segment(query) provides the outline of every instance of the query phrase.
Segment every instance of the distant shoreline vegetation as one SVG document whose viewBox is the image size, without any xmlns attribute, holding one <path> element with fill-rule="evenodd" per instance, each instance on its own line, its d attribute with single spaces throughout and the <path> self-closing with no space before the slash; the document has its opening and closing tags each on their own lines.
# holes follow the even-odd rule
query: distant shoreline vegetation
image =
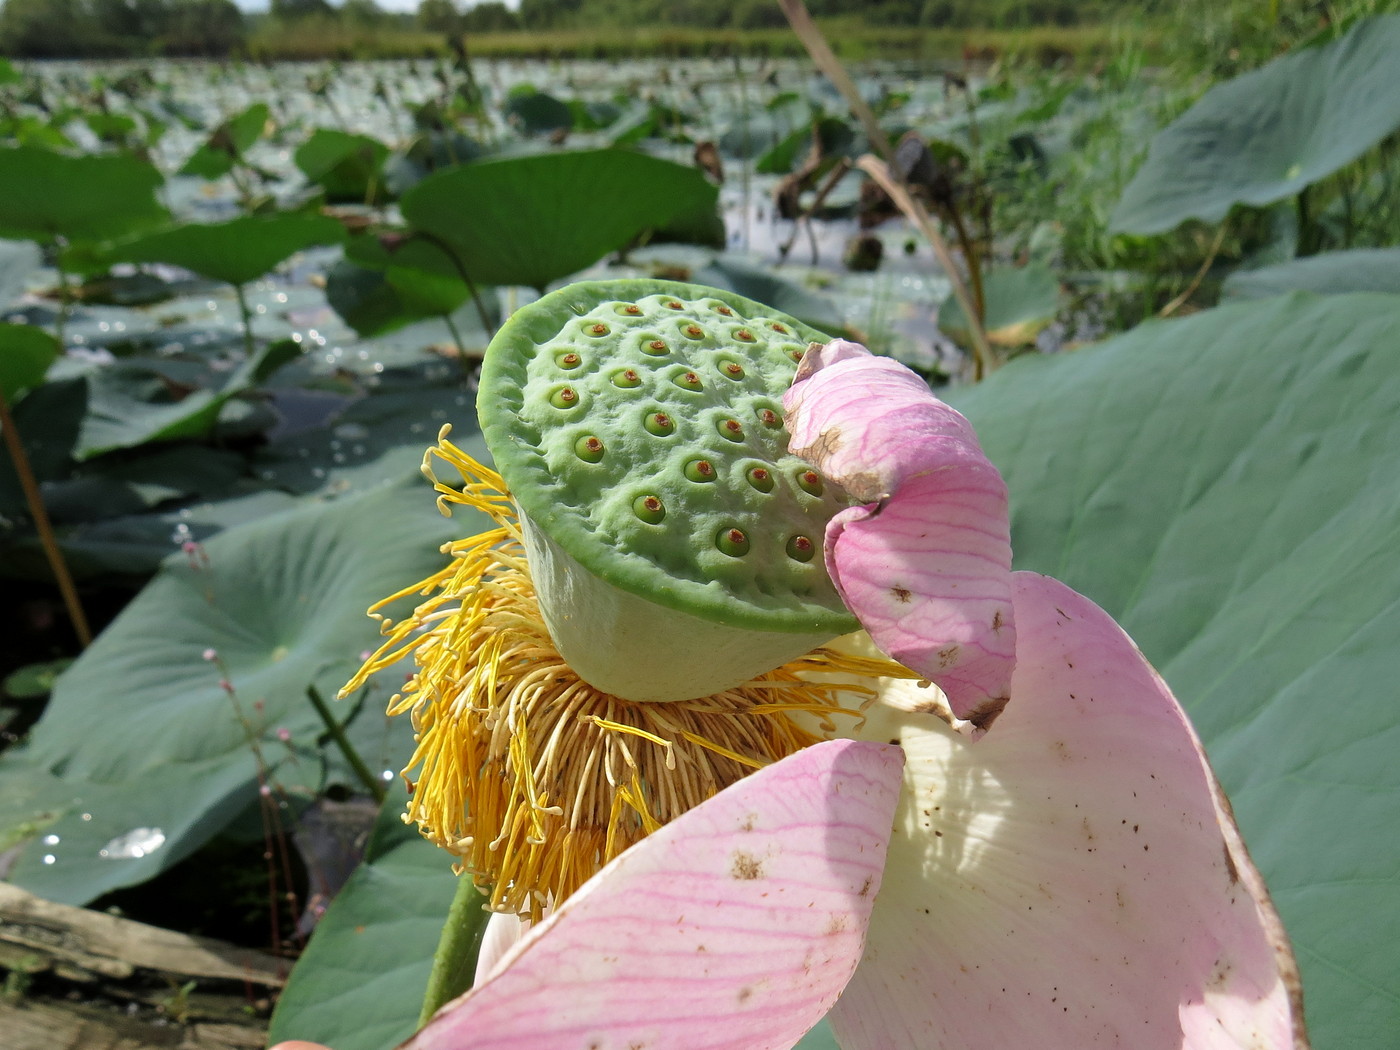
<svg viewBox="0 0 1400 1050">
<path fill-rule="evenodd" d="M 323 0 L 274 0 L 268 13 L 243 12 L 230 0 L 5 0 L 0 8 L 0 56 L 23 59 L 170 57 L 239 58 L 261 61 L 386 59 L 443 56 L 462 46 L 473 56 L 492 58 L 604 59 L 635 56 L 714 57 L 730 55 L 798 56 L 804 53 L 773 0 L 744 0 L 724 5 L 705 0 L 523 0 L 517 12 L 493 1 L 462 11 L 453 0 L 422 0 L 416 14 L 389 13 L 370 0 L 346 0 L 336 7 Z M 1129 32 L 1145 47 L 1153 45 L 1140 20 L 1128 30 L 1115 25 L 1114 6 L 1106 0 L 869 0 L 863 2 L 810 0 L 809 7 L 822 21 L 837 51 L 846 59 L 992 57 L 1012 52 L 1046 63 L 1106 54 Z"/>
</svg>

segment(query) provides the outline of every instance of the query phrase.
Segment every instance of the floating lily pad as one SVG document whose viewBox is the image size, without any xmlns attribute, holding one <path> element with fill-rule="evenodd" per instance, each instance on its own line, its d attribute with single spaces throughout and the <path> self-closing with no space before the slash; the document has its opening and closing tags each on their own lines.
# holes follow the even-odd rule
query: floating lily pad
<svg viewBox="0 0 1400 1050">
<path fill-rule="evenodd" d="M 1213 87 L 1194 106 L 1153 138 L 1146 160 L 1128 185 L 1111 218 L 1110 230 L 1141 234 L 1164 233 L 1190 218 L 1217 223 L 1237 204 L 1266 205 L 1291 196 L 1351 162 L 1400 127 L 1400 91 L 1395 90 L 1396 56 L 1400 51 L 1400 13 L 1360 20 L 1342 39 L 1289 53 L 1254 71 Z"/>
<path fill-rule="evenodd" d="M 258 777 L 246 730 L 219 680 L 228 679 L 269 763 L 268 776 L 285 786 L 317 786 L 324 775 L 348 785 L 355 782 L 337 753 L 323 750 L 294 764 L 273 730 L 285 727 L 292 742 L 311 747 L 323 726 L 305 696 L 309 685 L 332 697 L 378 636 L 364 610 L 371 602 L 440 567 L 439 543 L 477 525 L 468 514 L 446 522 L 437 514 L 426 485 L 420 479 L 330 503 L 317 503 L 228 530 L 208 541 L 197 558 L 177 553 L 61 679 L 24 752 L 0 759 L 0 793 L 7 796 L 0 836 L 41 824 L 67 848 L 61 852 L 35 837 L 27 845 L 9 877 L 47 898 L 81 903 L 117 886 L 144 881 L 211 838 L 256 796 Z M 407 756 L 407 726 L 375 715 L 359 717 L 349 729 L 362 755 L 376 770 L 397 768 Z M 162 829 L 162 847 L 112 864 L 98 858 L 98 848 L 120 832 L 145 827 Z M 19 792 L 28 801 L 18 812 L 7 800 L 13 785 L 36 777 L 49 788 Z M 201 655 L 210 648 L 218 652 L 218 665 Z M 371 696 L 371 710 L 388 698 Z"/>
<path fill-rule="evenodd" d="M 502 106 L 502 113 L 510 123 L 529 135 L 548 134 L 572 128 L 574 121 L 573 113 L 568 104 L 548 93 L 526 87 L 514 90 Z"/>
<path fill-rule="evenodd" d="M 223 406 L 232 397 L 266 379 L 274 370 L 302 353 L 299 346 L 288 339 L 260 347 L 251 358 L 243 362 L 217 386 L 185 389 L 169 375 L 175 362 L 122 362 L 93 370 L 88 377 L 88 406 L 75 456 L 80 460 L 119 448 L 126 448 L 154 441 L 200 436 L 212 429 Z"/>
<path fill-rule="evenodd" d="M 412 227 L 434 234 L 452 247 L 472 280 L 483 284 L 521 285 L 542 289 L 554 281 L 581 270 L 645 233 L 700 214 L 715 214 L 718 190 L 696 169 L 625 150 L 603 149 L 480 161 L 432 174 L 402 196 L 402 212 Z"/>
</svg>

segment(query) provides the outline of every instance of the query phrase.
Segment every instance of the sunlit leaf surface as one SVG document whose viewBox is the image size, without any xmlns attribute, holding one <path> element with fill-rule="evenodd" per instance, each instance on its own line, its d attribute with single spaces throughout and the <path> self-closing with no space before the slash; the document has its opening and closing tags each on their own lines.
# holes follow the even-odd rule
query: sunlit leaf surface
<svg viewBox="0 0 1400 1050">
<path fill-rule="evenodd" d="M 1151 325 L 1062 359 L 1026 358 L 952 399 L 974 422 L 988 455 L 1004 471 L 1012 492 L 1012 536 L 1017 566 L 1057 576 L 1102 605 L 1120 621 L 1164 675 L 1198 727 L 1297 949 L 1311 1029 L 1317 1047 L 1383 1047 L 1400 1025 L 1394 975 L 1400 967 L 1400 841 L 1390 833 L 1400 792 L 1400 711 L 1393 684 L 1400 676 L 1400 571 L 1400 492 L 1395 483 L 1400 445 L 1400 373 L 1395 369 L 1394 334 L 1400 324 L 1400 296 L 1283 297 Z"/>
<path fill-rule="evenodd" d="M 349 775 L 333 751 L 325 768 L 313 743 L 323 727 L 305 696 L 309 685 L 331 698 L 378 638 L 364 610 L 374 601 L 440 566 L 439 543 L 476 526 L 466 514 L 445 522 L 419 478 L 330 503 L 313 503 L 224 531 L 195 553 L 172 555 L 159 575 L 62 677 L 24 752 L 6 756 L 1 795 L 21 786 L 25 805 L 5 804 L 0 842 L 57 815 L 45 832 L 59 837 L 51 847 L 33 835 L 9 878 L 50 899 L 81 903 L 115 887 L 144 881 L 208 840 L 255 797 L 259 777 L 245 727 L 219 680 L 226 676 L 278 782 L 315 788 L 324 776 L 350 784 Z M 388 726 L 381 712 L 386 695 L 374 695 L 350 729 L 363 757 L 377 770 L 397 768 L 406 757 L 403 725 Z M 161 829 L 162 844 L 138 856 L 102 857 L 100 851 L 114 836 L 144 827 Z M 348 717 L 350 704 L 335 705 L 339 718 Z M 222 665 L 204 659 L 212 648 Z M 274 731 L 288 729 L 287 744 Z"/>
<path fill-rule="evenodd" d="M 717 191 L 698 170 L 626 150 L 593 150 L 480 161 L 446 170 L 423 180 L 401 198 L 404 216 L 415 229 L 430 231 L 452 247 L 472 281 L 484 284 L 522 285 L 542 289 L 554 281 L 577 272 L 644 233 L 696 215 L 715 212 Z"/>
<path fill-rule="evenodd" d="M 1113 230 L 1142 234 L 1166 232 L 1190 218 L 1217 223 L 1237 204 L 1262 206 L 1288 197 L 1346 165 L 1400 126 L 1400 93 L 1395 90 L 1396 56 L 1400 51 L 1400 13 L 1361 20 L 1339 41 L 1291 52 L 1254 71 L 1213 87 L 1189 110 L 1155 137 L 1145 162 L 1126 189 L 1109 221 Z"/>
</svg>

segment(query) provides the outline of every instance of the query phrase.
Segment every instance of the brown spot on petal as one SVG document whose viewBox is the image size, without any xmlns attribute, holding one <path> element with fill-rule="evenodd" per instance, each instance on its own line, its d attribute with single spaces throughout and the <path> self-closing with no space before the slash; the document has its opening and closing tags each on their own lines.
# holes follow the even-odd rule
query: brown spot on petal
<svg viewBox="0 0 1400 1050">
<path fill-rule="evenodd" d="M 1003 619 L 1001 611 L 997 610 L 994 614 L 991 625 L 991 630 L 995 633 L 999 633 L 1003 625 Z"/>
<path fill-rule="evenodd" d="M 978 730 L 986 731 L 1005 708 L 1009 700 L 1009 696 L 1002 696 L 989 698 L 983 702 L 968 715 L 967 720 L 973 724 Z"/>
<path fill-rule="evenodd" d="M 882 504 L 879 509 L 883 509 L 883 504 L 889 500 L 891 494 L 887 490 L 882 476 L 872 472 L 860 472 L 849 476 L 833 479 L 840 483 L 853 498 L 859 502 L 866 503 L 876 502 Z"/>
<path fill-rule="evenodd" d="M 1230 849 L 1228 842 L 1222 843 L 1226 868 L 1229 878 L 1230 883 L 1232 886 L 1240 882 L 1240 873 Z"/>
<path fill-rule="evenodd" d="M 740 1004 L 745 1002 L 753 995 L 753 988 L 749 986 L 745 986 L 738 991 L 737 996 L 737 1000 Z"/>
<path fill-rule="evenodd" d="M 819 370 L 819 355 L 813 352 L 821 349 L 824 344 L 816 342 L 811 342 L 799 361 L 799 365 L 793 378 L 792 385 L 799 383 L 808 378 Z"/>
<path fill-rule="evenodd" d="M 830 936 L 838 935 L 846 930 L 847 924 L 845 915 L 841 914 L 831 914 L 828 926 L 825 932 Z"/>
<path fill-rule="evenodd" d="M 956 663 L 960 655 L 960 646 L 953 644 L 938 650 L 937 655 L 940 670 L 945 670 Z"/>
<path fill-rule="evenodd" d="M 743 881 L 753 880 L 763 877 L 762 861 L 745 851 L 736 851 L 732 856 L 732 861 L 730 873 L 732 878 Z"/>
<path fill-rule="evenodd" d="M 907 588 L 900 586 L 896 586 L 891 589 L 891 592 L 898 602 L 905 604 L 910 603 L 912 599 L 912 592 Z"/>
<path fill-rule="evenodd" d="M 873 876 L 867 876 L 857 896 L 864 898 L 869 894 L 873 881 Z"/>
</svg>

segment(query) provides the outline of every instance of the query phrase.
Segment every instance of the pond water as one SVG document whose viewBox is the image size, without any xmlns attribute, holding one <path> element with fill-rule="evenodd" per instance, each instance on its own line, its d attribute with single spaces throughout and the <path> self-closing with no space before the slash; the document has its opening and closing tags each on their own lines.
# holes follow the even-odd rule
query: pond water
<svg viewBox="0 0 1400 1050">
<path fill-rule="evenodd" d="M 606 127 L 568 134 L 565 149 L 608 145 L 659 107 L 673 114 L 676 124 L 636 143 L 648 153 L 690 165 L 698 142 L 716 142 L 725 174 L 720 193 L 728 240 L 723 250 L 659 244 L 598 265 L 582 276 L 697 275 L 713 264 L 774 274 L 809 291 L 820 317 L 925 370 L 955 372 L 962 355 L 936 328 L 937 307 L 950 290 L 928 246 L 899 219 L 868 232 L 883 245 L 883 264 L 873 272 L 851 272 L 841 262 L 848 241 L 859 232 L 853 214 L 860 179 L 849 174 L 827 195 L 825 215 L 799 226 L 778 216 L 771 199 L 781 176 L 754 172 L 757 157 L 820 114 L 846 112 L 832 87 L 799 62 L 685 60 L 614 63 L 498 61 L 473 63 L 473 84 L 448 64 L 424 61 L 254 66 L 195 62 L 35 64 L 49 99 L 91 104 L 169 126 L 150 149 L 150 158 L 167 176 L 163 199 L 179 219 L 217 222 L 245 212 L 249 197 L 265 197 L 283 207 L 303 203 L 314 190 L 296 167 L 293 155 L 317 127 L 362 133 L 397 147 L 415 134 L 412 112 L 476 90 L 484 105 L 458 122 L 462 131 L 496 153 L 511 154 L 559 147 L 504 116 L 502 107 L 513 93 L 534 87 L 610 120 Z M 77 307 L 65 331 L 69 353 L 79 361 L 94 353 L 183 355 L 241 346 L 239 313 L 232 289 L 158 266 L 149 268 L 174 295 L 143 303 L 151 288 L 128 267 L 105 291 L 108 303 Z M 256 336 L 266 339 L 290 337 L 307 348 L 306 367 L 369 374 L 431 354 L 451 341 L 445 325 L 434 320 L 371 339 L 360 339 L 325 302 L 324 274 L 339 256 L 335 249 L 306 252 L 247 289 Z M 258 176 L 210 180 L 174 174 L 220 122 L 258 101 L 270 105 L 269 131 L 246 154 Z M 901 123 L 924 123 L 948 116 L 952 106 L 938 69 L 888 65 L 865 70 L 858 82 L 872 103 L 898 97 Z M 9 314 L 13 320 L 52 322 L 52 309 L 32 297 Z M 76 112 L 64 132 L 82 148 L 96 151 L 101 143 Z M 486 337 L 474 317 L 460 317 L 467 343 L 483 344 Z M 51 289 L 57 277 L 51 269 L 35 275 L 30 292 Z M 536 294 L 528 289 L 508 289 L 503 297 L 506 308 Z M 363 210 L 376 219 L 394 220 L 393 206 Z"/>
</svg>

